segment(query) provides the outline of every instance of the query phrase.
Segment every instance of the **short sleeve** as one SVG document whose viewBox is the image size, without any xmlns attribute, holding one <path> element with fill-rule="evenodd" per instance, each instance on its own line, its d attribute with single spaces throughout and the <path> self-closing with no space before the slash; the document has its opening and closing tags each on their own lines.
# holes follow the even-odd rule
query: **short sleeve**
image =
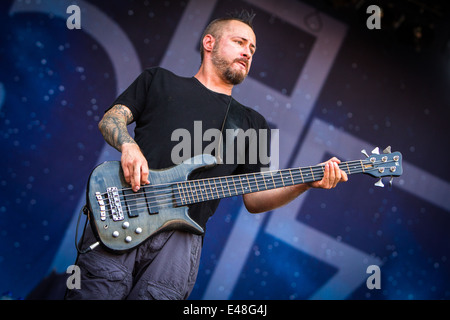
<svg viewBox="0 0 450 320">
<path fill-rule="evenodd" d="M 124 105 L 130 109 L 133 115 L 133 117 L 136 121 L 138 119 L 145 108 L 147 101 L 147 97 L 149 90 L 151 84 L 156 71 L 155 67 L 144 71 L 133 81 L 129 87 L 122 92 L 108 109 L 109 110 L 113 106 L 119 104 Z"/>
</svg>

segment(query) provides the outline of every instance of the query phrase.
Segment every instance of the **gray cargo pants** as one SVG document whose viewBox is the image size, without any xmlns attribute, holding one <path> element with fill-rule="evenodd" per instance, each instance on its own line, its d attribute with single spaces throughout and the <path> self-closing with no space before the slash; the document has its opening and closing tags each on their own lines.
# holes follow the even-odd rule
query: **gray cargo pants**
<svg viewBox="0 0 450 320">
<path fill-rule="evenodd" d="M 176 300 L 187 299 L 193 288 L 197 275 L 200 259 L 202 244 L 202 237 L 200 236 L 180 231 L 168 231 L 153 236 L 136 248 L 123 254 L 112 253 L 106 250 L 102 246 L 98 246 L 93 250 L 78 257 L 77 264 L 81 272 L 81 289 L 67 289 L 66 299 L 101 300 L 120 300 L 124 299 L 137 300 Z M 85 231 L 83 248 L 97 241 L 94 236 L 89 225 Z"/>
</svg>

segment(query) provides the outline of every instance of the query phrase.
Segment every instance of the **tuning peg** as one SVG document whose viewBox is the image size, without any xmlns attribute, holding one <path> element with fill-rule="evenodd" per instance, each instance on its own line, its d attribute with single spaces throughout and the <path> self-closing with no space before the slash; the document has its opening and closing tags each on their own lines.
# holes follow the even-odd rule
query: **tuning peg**
<svg viewBox="0 0 450 320">
<path fill-rule="evenodd" d="M 372 149 L 372 154 L 376 154 L 379 155 L 380 153 L 379 154 L 379 149 L 377 146 L 373 151 Z"/>
<path fill-rule="evenodd" d="M 381 177 L 379 181 L 375 183 L 375 186 L 382 187 L 384 187 L 384 185 L 382 181 L 382 179 Z"/>
<path fill-rule="evenodd" d="M 367 157 L 369 157 L 369 156 L 365 149 L 361 150 L 361 152 L 362 153 Z"/>
<path fill-rule="evenodd" d="M 386 147 L 383 151 L 383 153 L 387 154 L 391 153 L 391 146 Z"/>
<path fill-rule="evenodd" d="M 389 186 L 392 187 L 393 183 L 394 176 L 393 178 L 392 175 L 389 182 Z"/>
</svg>

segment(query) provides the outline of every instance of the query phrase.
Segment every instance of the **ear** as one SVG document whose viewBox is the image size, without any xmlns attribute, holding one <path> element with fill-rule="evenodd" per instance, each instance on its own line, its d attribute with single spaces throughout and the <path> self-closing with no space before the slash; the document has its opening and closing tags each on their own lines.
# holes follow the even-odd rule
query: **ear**
<svg viewBox="0 0 450 320">
<path fill-rule="evenodd" d="M 213 49 L 215 44 L 215 40 L 216 40 L 211 34 L 207 34 L 203 39 L 203 47 L 205 52 L 212 52 Z"/>
</svg>

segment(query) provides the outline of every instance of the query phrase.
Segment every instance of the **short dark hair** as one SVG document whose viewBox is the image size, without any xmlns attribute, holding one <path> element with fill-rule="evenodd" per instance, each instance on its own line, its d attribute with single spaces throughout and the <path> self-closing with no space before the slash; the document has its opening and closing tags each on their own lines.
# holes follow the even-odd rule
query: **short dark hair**
<svg viewBox="0 0 450 320">
<path fill-rule="evenodd" d="M 215 39 L 220 39 L 221 35 L 222 27 L 225 22 L 233 21 L 231 20 L 239 21 L 246 24 L 253 30 L 253 20 L 256 14 L 252 11 L 250 12 L 243 9 L 243 10 L 230 13 L 223 17 L 215 19 L 216 20 L 211 21 L 205 29 L 201 37 L 200 42 L 200 49 L 201 61 L 203 61 L 204 54 L 203 41 L 204 37 L 208 34 L 211 34 Z"/>
</svg>

